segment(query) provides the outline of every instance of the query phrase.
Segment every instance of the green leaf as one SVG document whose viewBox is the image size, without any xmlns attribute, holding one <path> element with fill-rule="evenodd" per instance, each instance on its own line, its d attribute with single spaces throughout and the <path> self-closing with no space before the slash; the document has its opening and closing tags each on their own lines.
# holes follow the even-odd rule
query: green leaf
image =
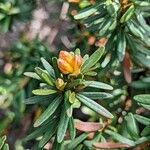
<svg viewBox="0 0 150 150">
<path fill-rule="evenodd" d="M 134 5 L 131 5 L 121 18 L 120 21 L 122 23 L 126 22 L 131 18 L 134 13 L 135 10 Z"/>
<path fill-rule="evenodd" d="M 78 145 L 86 139 L 88 135 L 88 133 L 84 133 L 82 134 L 78 137 L 76 138 L 68 144 L 67 148 L 70 150 L 71 150 L 75 149 Z"/>
<path fill-rule="evenodd" d="M 142 95 L 138 95 L 134 96 L 134 98 L 137 102 L 142 103 L 148 105 L 150 105 L 150 94 L 140 94 Z"/>
<path fill-rule="evenodd" d="M 142 130 L 141 135 L 144 136 L 150 135 L 150 125 L 147 126 Z"/>
<path fill-rule="evenodd" d="M 81 68 L 81 71 L 84 75 L 84 73 L 89 71 L 89 69 L 95 65 L 96 65 L 96 64 L 99 60 L 103 54 L 104 52 L 104 48 L 102 48 L 104 47 L 100 48 L 93 53 L 90 57 L 90 58 L 85 61 Z"/>
<path fill-rule="evenodd" d="M 0 149 L 3 147 L 6 140 L 6 136 L 2 136 L 4 137 L 0 138 Z"/>
<path fill-rule="evenodd" d="M 9 150 L 9 145 L 8 144 L 4 144 L 3 149 L 4 150 Z"/>
<path fill-rule="evenodd" d="M 20 13 L 20 9 L 18 8 L 14 8 L 16 7 L 12 8 L 11 8 L 8 13 L 8 15 L 14 15 Z"/>
<path fill-rule="evenodd" d="M 57 139 L 56 136 L 53 144 L 52 150 L 64 150 L 64 147 L 63 142 L 59 143 L 58 144 Z"/>
<path fill-rule="evenodd" d="M 39 143 L 39 147 L 42 148 L 45 146 L 52 137 L 56 131 L 57 127 L 57 122 L 53 122 L 53 124 L 50 124 L 52 125 L 48 127 L 45 133 Z"/>
<path fill-rule="evenodd" d="M 113 96 L 111 94 L 103 92 L 81 92 L 79 93 L 87 97 L 95 100 L 98 100 L 101 99 L 99 100 L 103 99 L 112 98 Z"/>
<path fill-rule="evenodd" d="M 4 18 L 3 21 L 2 31 L 5 33 L 9 30 L 11 19 L 11 18 L 12 17 L 8 16 Z"/>
<path fill-rule="evenodd" d="M 113 22 L 112 18 L 108 18 L 104 21 L 106 22 L 103 22 L 100 28 L 99 35 L 100 36 L 104 36 L 110 27 L 111 30 L 112 21 Z"/>
<path fill-rule="evenodd" d="M 143 1 L 139 1 L 138 0 L 134 1 L 134 4 L 142 7 L 150 7 L 150 2 Z"/>
<path fill-rule="evenodd" d="M 5 18 L 6 15 L 1 13 L 0 14 L 0 21 L 4 18 Z"/>
<path fill-rule="evenodd" d="M 60 104 L 62 99 L 62 97 L 61 96 L 57 96 L 50 104 L 48 107 L 36 121 L 34 124 L 34 127 L 38 127 L 39 126 L 49 118 L 56 110 Z"/>
<path fill-rule="evenodd" d="M 126 46 L 126 39 L 124 34 L 121 30 L 118 34 L 117 41 L 117 51 L 118 57 L 120 61 L 124 61 L 123 60 L 125 54 Z"/>
<path fill-rule="evenodd" d="M 76 131 L 74 123 L 74 120 L 72 116 L 69 120 L 69 129 L 71 140 L 73 140 L 74 139 L 76 135 Z"/>
<path fill-rule="evenodd" d="M 86 86 L 84 87 L 91 87 L 101 89 L 109 90 L 113 90 L 113 87 L 107 84 L 101 82 L 93 81 L 83 81 L 85 82 L 81 82 Z"/>
<path fill-rule="evenodd" d="M 76 93 L 69 91 L 71 90 L 67 91 L 66 90 L 64 97 L 65 103 L 64 104 L 67 116 L 70 117 L 72 116 L 73 109 L 71 104 L 73 103 L 71 102 L 73 101 L 74 104 L 75 94 Z M 72 101 L 70 101 L 70 99 L 69 101 L 70 97 Z"/>
<path fill-rule="evenodd" d="M 63 141 L 65 134 L 66 133 L 69 121 L 69 117 L 67 115 L 65 110 L 62 110 L 61 117 L 60 115 L 60 120 L 58 125 L 57 136 L 57 142 L 60 143 Z"/>
<path fill-rule="evenodd" d="M 56 78 L 59 78 L 60 76 L 60 70 L 58 68 L 57 62 L 57 58 L 55 57 L 53 57 L 52 60 L 54 70 Z"/>
<path fill-rule="evenodd" d="M 137 145 L 150 141 L 150 136 L 146 136 L 148 137 L 142 137 L 135 142 Z"/>
<path fill-rule="evenodd" d="M 97 74 L 97 72 L 91 71 L 87 72 L 83 75 L 88 76 L 96 76 Z"/>
<path fill-rule="evenodd" d="M 85 18 L 91 15 L 97 11 L 97 9 L 92 7 L 91 8 L 85 9 L 77 14 L 77 15 L 74 16 L 74 20 L 75 18 L 76 20 Z"/>
<path fill-rule="evenodd" d="M 140 102 L 140 105 L 146 109 L 150 110 L 150 105 L 142 104 Z"/>
<path fill-rule="evenodd" d="M 136 120 L 142 124 L 146 125 L 150 125 L 150 119 L 136 114 L 134 116 Z"/>
<path fill-rule="evenodd" d="M 127 25 L 131 33 L 137 37 L 141 37 L 139 38 L 144 39 L 144 35 L 143 34 L 132 22 L 128 22 Z"/>
<path fill-rule="evenodd" d="M 77 99 L 78 99 L 84 104 L 91 109 L 101 115 L 108 118 L 113 118 L 113 116 L 110 112 L 100 105 L 87 97 L 83 96 L 85 95 L 77 94 Z"/>
<path fill-rule="evenodd" d="M 47 83 L 48 85 L 53 86 L 54 84 L 53 85 L 53 80 L 45 71 L 38 67 L 37 68 L 36 66 L 35 71 L 41 79 Z"/>
<path fill-rule="evenodd" d="M 46 122 L 43 124 L 41 124 L 43 125 L 35 129 L 35 131 L 34 131 L 30 134 L 25 137 L 26 138 L 22 140 L 25 141 L 25 142 L 31 140 L 32 139 L 36 139 L 36 138 L 41 136 L 45 133 L 47 129 L 51 129 L 50 128 L 53 123 L 57 123 L 58 119 L 55 118 L 51 120 L 47 122 Z"/>
<path fill-rule="evenodd" d="M 125 138 L 127 137 L 124 137 L 121 135 L 117 133 L 110 130 L 105 130 L 105 133 L 111 136 L 111 138 L 116 140 L 122 143 L 123 143 L 127 144 L 131 146 L 135 146 L 134 140 L 133 142 L 132 140 Z"/>
<path fill-rule="evenodd" d="M 38 80 L 42 80 L 41 79 L 36 73 L 32 72 L 25 72 L 24 75 L 28 77 L 33 78 Z"/>
<path fill-rule="evenodd" d="M 47 71 L 51 77 L 55 78 L 55 73 L 53 67 L 43 58 L 41 58 L 42 63 L 44 67 Z"/>
<path fill-rule="evenodd" d="M 139 130 L 134 117 L 132 113 L 129 113 L 128 116 L 125 117 L 127 129 L 128 129 L 128 132 L 134 140 L 137 140 L 139 137 Z"/>
<path fill-rule="evenodd" d="M 25 104 L 33 104 L 40 103 L 41 102 L 50 100 L 52 98 L 49 94 L 48 96 L 34 96 L 29 98 L 25 100 Z"/>
<path fill-rule="evenodd" d="M 37 89 L 35 90 L 34 90 L 31 92 L 35 95 L 48 95 L 56 93 L 57 91 L 49 89 Z"/>
</svg>

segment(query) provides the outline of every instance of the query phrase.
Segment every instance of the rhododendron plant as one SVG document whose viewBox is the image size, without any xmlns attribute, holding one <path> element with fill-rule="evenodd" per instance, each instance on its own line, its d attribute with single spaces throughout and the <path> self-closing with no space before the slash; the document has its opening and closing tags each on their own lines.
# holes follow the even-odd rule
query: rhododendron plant
<svg viewBox="0 0 150 150">
<path fill-rule="evenodd" d="M 111 90 L 113 89 L 110 85 L 100 82 L 93 80 L 88 80 L 89 76 L 94 75 L 89 72 L 95 72 L 96 67 L 99 67 L 98 62 L 104 52 L 104 48 L 100 48 L 94 52 L 90 57 L 86 55 L 82 58 L 80 54 L 80 50 L 78 49 L 74 52 L 60 51 L 59 58 L 52 58 L 52 65 L 43 58 L 41 58 L 42 63 L 44 67 L 44 69 L 37 67 L 35 69 L 35 73 L 27 72 L 24 74 L 35 79 L 41 80 L 41 89 L 36 89 L 32 91 L 35 96 L 30 98 L 26 100 L 26 104 L 34 104 L 42 102 L 46 102 L 48 105 L 44 112 L 41 115 L 34 123 L 34 127 L 39 127 L 35 131 L 26 137 L 26 140 L 30 140 L 33 138 L 39 137 L 40 135 L 44 135 L 39 143 L 39 147 L 43 147 L 53 136 L 56 143 L 63 143 L 67 129 L 69 130 L 70 135 L 71 139 L 74 139 L 76 135 L 74 120 L 72 113 L 74 108 L 79 108 L 81 105 L 81 103 L 88 107 L 94 111 L 98 114 L 109 119 L 113 118 L 113 115 L 105 108 L 93 100 L 98 99 L 104 98 L 103 99 L 112 97 L 110 93 L 101 92 L 100 89 L 105 90 Z M 98 89 L 96 93 L 89 90 L 94 88 Z"/>
</svg>

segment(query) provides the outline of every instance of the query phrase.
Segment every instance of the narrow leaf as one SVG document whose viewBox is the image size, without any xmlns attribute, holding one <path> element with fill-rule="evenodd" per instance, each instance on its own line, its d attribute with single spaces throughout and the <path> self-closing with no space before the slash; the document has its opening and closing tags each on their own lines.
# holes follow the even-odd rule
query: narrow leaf
<svg viewBox="0 0 150 150">
<path fill-rule="evenodd" d="M 25 100 L 25 104 L 34 104 L 38 103 L 52 99 L 51 98 L 51 96 L 49 95 L 47 96 L 34 96 L 29 98 Z"/>
<path fill-rule="evenodd" d="M 118 57 L 120 61 L 123 61 L 124 55 L 125 57 L 126 45 L 126 39 L 124 34 L 121 30 L 118 34 L 117 41 L 117 51 Z"/>
<path fill-rule="evenodd" d="M 25 72 L 24 75 L 29 77 L 32 78 L 39 80 L 41 80 L 41 79 L 36 73 L 32 72 Z"/>
<path fill-rule="evenodd" d="M 137 140 L 139 137 L 139 130 L 134 117 L 132 113 L 129 113 L 128 116 L 125 117 L 126 121 L 126 125 L 127 125 L 128 132 L 131 136 L 132 138 L 133 136 L 134 140 Z"/>
<path fill-rule="evenodd" d="M 67 148 L 70 150 L 72 150 L 77 147 L 80 143 L 86 139 L 88 135 L 88 133 L 84 133 L 82 134 L 78 137 L 69 143 Z"/>
<path fill-rule="evenodd" d="M 121 18 L 120 21 L 122 23 L 126 22 L 131 18 L 134 13 L 135 10 L 134 5 L 131 5 Z"/>
<path fill-rule="evenodd" d="M 83 81 L 85 82 L 81 82 L 86 86 L 84 87 L 91 87 L 101 89 L 109 90 L 113 90 L 113 87 L 107 84 L 101 82 L 93 81 Z"/>
<path fill-rule="evenodd" d="M 41 58 L 42 63 L 44 67 L 47 71 L 51 77 L 55 78 L 55 73 L 53 67 L 43 58 Z"/>
<path fill-rule="evenodd" d="M 50 104 L 48 107 L 42 114 L 39 118 L 40 119 L 36 120 L 35 124 L 34 122 L 34 127 L 37 127 L 47 120 L 55 111 L 57 109 L 61 102 L 62 98 L 61 96 L 57 96 Z"/>
<path fill-rule="evenodd" d="M 73 140 L 75 138 L 76 134 L 76 132 L 74 120 L 72 116 L 69 120 L 69 129 L 71 140 Z"/>
<path fill-rule="evenodd" d="M 56 130 L 57 126 L 57 122 L 53 122 L 53 124 L 50 124 L 52 125 L 48 127 L 46 132 L 43 136 L 39 143 L 39 147 L 42 148 L 45 146 L 52 137 Z"/>
<path fill-rule="evenodd" d="M 125 138 L 127 137 L 124 137 L 121 135 L 117 133 L 110 130 L 105 130 L 105 134 L 106 133 L 112 137 L 110 138 L 112 138 L 122 143 L 127 144 L 131 146 L 135 146 L 134 140 L 133 142 L 132 140 Z"/>
<path fill-rule="evenodd" d="M 79 94 L 77 94 L 77 99 L 78 99 L 84 104 L 91 109 L 101 115 L 108 118 L 113 118 L 113 116 L 110 112 L 100 105 L 92 100 L 88 98 L 83 95 Z"/>
<path fill-rule="evenodd" d="M 142 130 L 141 135 L 144 136 L 150 135 L 150 125 L 147 126 Z"/>
<path fill-rule="evenodd" d="M 0 150 L 2 148 L 6 140 L 6 136 L 2 136 L 4 137 L 0 138 Z"/>
<path fill-rule="evenodd" d="M 150 125 L 150 119 L 136 114 L 134 116 L 136 120 L 142 124 L 146 125 Z"/>
<path fill-rule="evenodd" d="M 101 99 L 99 100 L 104 99 L 111 98 L 114 96 L 108 93 L 102 92 L 81 92 L 79 93 L 87 97 L 95 100 L 98 100 Z"/>
<path fill-rule="evenodd" d="M 46 72 L 40 68 L 38 67 L 36 67 L 35 70 L 38 76 L 49 85 L 52 86 L 53 86 L 53 81 L 52 77 L 51 77 L 46 73 L 48 72 Z"/>
<path fill-rule="evenodd" d="M 88 10 L 83 10 L 85 11 L 79 12 L 76 16 L 75 14 L 74 19 L 76 19 L 76 20 L 85 18 L 91 15 L 97 11 L 97 9 L 95 8 L 88 8 Z"/>
<path fill-rule="evenodd" d="M 35 90 L 34 90 L 31 92 L 35 95 L 48 95 L 56 93 L 57 91 L 49 89 L 37 89 Z"/>
<path fill-rule="evenodd" d="M 57 133 L 57 142 L 60 143 L 62 142 L 65 136 L 65 132 L 66 133 L 69 121 L 69 117 L 67 115 L 65 109 L 64 111 L 63 109 L 61 114 L 59 123 Z"/>
<path fill-rule="evenodd" d="M 89 71 L 89 69 L 95 65 L 96 65 L 96 64 L 99 60 L 103 54 L 104 52 L 104 48 L 102 47 L 100 48 L 93 53 L 90 57 L 90 58 L 85 61 L 81 68 L 81 72 L 84 73 L 88 71 Z"/>
<path fill-rule="evenodd" d="M 141 94 L 143 95 L 138 95 L 134 96 L 134 98 L 137 102 L 142 103 L 148 105 L 150 105 L 150 94 Z"/>
</svg>

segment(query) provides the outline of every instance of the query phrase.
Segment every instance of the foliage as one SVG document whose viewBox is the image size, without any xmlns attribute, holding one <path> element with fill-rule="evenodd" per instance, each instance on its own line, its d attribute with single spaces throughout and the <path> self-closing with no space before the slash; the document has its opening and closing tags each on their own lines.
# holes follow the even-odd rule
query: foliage
<svg viewBox="0 0 150 150">
<path fill-rule="evenodd" d="M 0 96 L 1 94 L 0 101 L 0 111 L 1 109 L 3 115 L 0 118 L 0 133 L 3 133 L 8 126 L 9 126 L 12 121 L 17 122 L 19 125 L 19 121 L 25 111 L 25 108 L 24 99 L 31 94 L 30 90 L 31 90 L 39 83 L 37 83 L 33 81 L 29 82 L 29 80 L 26 76 L 25 78 L 23 74 L 25 71 L 31 71 L 34 67 L 34 66 L 39 64 L 40 57 L 47 55 L 49 52 L 49 56 L 51 55 L 48 48 L 44 45 L 42 44 L 38 38 L 37 38 L 32 41 L 30 41 L 30 42 L 26 40 L 20 41 L 13 46 L 10 50 L 5 52 L 4 55 L 5 60 L 5 64 L 2 71 L 0 79 Z"/>
<path fill-rule="evenodd" d="M 0 149 L 3 150 L 9 150 L 9 148 L 8 144 L 5 143 L 6 139 L 6 136 L 2 136 L 4 137 L 0 137 Z"/>
<path fill-rule="evenodd" d="M 58 56 L 53 54 L 38 38 L 29 41 L 26 36 L 20 36 L 17 42 L 10 49 L 0 52 L 0 75 L 0 148 L 7 149 L 9 144 L 11 149 L 28 149 L 79 150 L 102 149 L 134 149 L 149 150 L 150 140 L 150 60 L 150 55 L 149 50 L 150 46 L 149 7 L 150 5 L 149 0 L 104 0 L 100 1 L 90 0 L 63 0 L 59 1 L 35 1 L 38 5 L 31 21 L 32 27 L 35 23 L 35 28 L 40 26 L 39 37 L 49 31 L 51 36 L 45 37 L 53 49 L 59 49 L 63 47 L 67 48 L 70 52 L 61 50 Z M 15 26 L 17 30 L 17 22 L 22 26 L 22 21 L 32 17 L 31 13 L 35 5 L 34 1 L 22 0 L 0 0 L 0 30 L 7 33 L 3 35 L 9 38 L 10 30 Z M 27 28 L 20 34 L 29 36 L 30 34 L 24 34 L 24 32 L 29 32 L 34 29 L 27 30 L 30 24 L 28 21 Z M 61 22 L 50 20 L 56 15 L 55 19 L 59 19 Z M 53 7 L 56 2 L 58 7 L 62 7 L 60 12 L 57 7 Z M 47 23 L 53 24 L 48 27 Z M 63 34 L 67 27 L 67 32 Z M 56 11 L 57 15 L 52 13 Z M 6 135 L 8 145 L 6 142 Z"/>
<path fill-rule="evenodd" d="M 0 3 L 0 31 L 5 32 L 6 32 L 11 28 L 13 23 L 14 23 L 15 20 L 26 20 L 31 17 L 31 11 L 33 8 L 34 1 L 30 0 L 32 1 L 26 0 L 1 0 Z"/>
<path fill-rule="evenodd" d="M 51 99 L 53 99 L 42 114 L 36 121 L 33 126 L 39 128 L 34 132 L 26 137 L 26 140 L 32 139 L 37 137 L 43 135 L 43 137 L 40 142 L 39 145 L 40 148 L 45 146 L 45 145 L 54 135 L 55 139 L 56 145 L 63 142 L 66 131 L 70 125 L 70 135 L 73 140 L 75 137 L 75 130 L 73 118 L 72 116 L 73 108 L 79 108 L 82 103 L 104 117 L 111 118 L 114 116 L 104 108 L 96 103 L 91 99 L 98 99 L 99 97 L 103 97 L 107 98 L 111 95 L 106 93 L 97 91 L 92 93 L 90 87 L 93 88 L 108 90 L 112 90 L 112 87 L 104 83 L 95 81 L 89 81 L 88 78 L 86 80 L 86 76 L 96 76 L 94 71 L 98 65 L 97 63 L 102 55 L 103 51 L 104 51 L 102 47 L 96 51 L 89 57 L 87 54 L 83 59 L 83 63 L 81 67 L 81 73 L 75 74 L 75 73 L 67 75 L 64 75 L 67 73 L 62 70 L 59 71 L 57 67 L 62 68 L 66 71 L 67 67 L 67 63 L 70 62 L 70 59 L 78 59 L 80 53 L 78 48 L 74 54 L 63 52 L 59 53 L 61 58 L 57 59 L 56 57 L 52 58 L 52 66 L 43 58 L 41 60 L 45 69 L 45 70 L 38 67 L 34 69 L 36 73 L 27 72 L 24 74 L 42 81 L 41 88 L 32 91 L 34 95 L 38 95 L 25 100 L 27 104 L 33 104 L 38 103 L 42 101 L 48 101 Z M 62 63 L 64 64 L 59 64 L 59 59 L 63 59 L 67 61 Z M 77 64 L 80 62 L 75 62 L 71 65 Z M 89 87 L 89 89 L 84 92 L 84 88 L 85 89 Z M 76 67 L 74 65 L 74 69 L 80 69 Z M 68 58 L 73 57 L 72 55 L 77 58 Z M 58 61 L 58 66 L 56 65 Z M 55 146 L 52 148 L 55 149 Z M 76 60 L 79 61 L 81 60 Z M 54 129 L 55 126 L 55 131 Z"/>
<path fill-rule="evenodd" d="M 94 33 L 95 36 L 99 39 L 105 37 L 108 41 L 106 47 L 106 55 L 110 55 L 110 61 L 111 63 L 115 61 L 116 60 L 123 61 L 126 51 L 130 54 L 131 59 L 137 64 L 141 66 L 145 66 L 149 68 L 149 55 L 150 57 L 149 49 L 150 37 L 149 33 L 150 29 L 145 20 L 144 17 L 148 17 L 149 14 L 146 12 L 150 9 L 149 8 L 150 5 L 148 1 L 128 0 L 121 1 L 117 0 L 105 0 L 107 1 L 98 2 L 82 10 L 76 15 L 74 17 L 76 20 L 80 20 L 81 23 L 85 25 L 86 29 L 92 34 Z"/>
</svg>

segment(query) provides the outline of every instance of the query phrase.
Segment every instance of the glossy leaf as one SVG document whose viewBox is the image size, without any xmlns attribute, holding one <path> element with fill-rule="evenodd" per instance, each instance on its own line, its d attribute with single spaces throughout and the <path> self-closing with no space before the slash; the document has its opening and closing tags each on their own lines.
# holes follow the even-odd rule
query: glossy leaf
<svg viewBox="0 0 150 150">
<path fill-rule="evenodd" d="M 53 67 L 43 58 L 41 58 L 42 63 L 45 69 L 46 69 L 50 76 L 55 78 L 55 75 Z"/>
<path fill-rule="evenodd" d="M 39 126 L 49 118 L 56 110 L 60 104 L 62 99 L 62 97 L 61 96 L 57 96 L 50 104 L 48 107 L 36 121 L 34 124 L 34 127 L 38 127 Z"/>
<path fill-rule="evenodd" d="M 40 78 L 36 73 L 32 72 L 25 72 L 24 75 L 29 77 L 32 78 L 39 80 L 42 80 Z"/>
<path fill-rule="evenodd" d="M 85 82 L 81 82 L 86 86 L 84 87 L 91 87 L 101 89 L 109 90 L 113 90 L 113 87 L 107 84 L 101 82 L 95 81 L 83 81 Z"/>
<path fill-rule="evenodd" d="M 82 142 L 87 138 L 88 134 L 86 133 L 84 133 L 82 134 L 69 143 L 67 147 L 69 150 L 73 150 L 75 148 Z"/>
<path fill-rule="evenodd" d="M 104 99 L 111 98 L 114 96 L 108 93 L 102 92 L 81 92 L 79 93 L 89 98 L 96 100 L 100 100 Z"/>
<path fill-rule="evenodd" d="M 72 116 L 69 120 L 69 131 L 71 139 L 72 140 L 75 138 L 76 134 L 76 132 L 74 120 Z"/>
<path fill-rule="evenodd" d="M 138 95 L 134 96 L 134 98 L 137 102 L 142 103 L 148 105 L 150 105 L 150 95 L 148 94 L 141 94 L 143 95 Z"/>
<path fill-rule="evenodd" d="M 38 67 L 37 68 L 36 66 L 35 71 L 40 78 L 48 84 L 48 85 L 53 86 L 53 80 L 52 79 L 45 71 Z"/>
<path fill-rule="evenodd" d="M 57 122 L 53 122 L 53 124 L 50 124 L 52 125 L 48 127 L 45 133 L 39 143 L 39 147 L 42 148 L 46 145 L 45 144 L 49 143 L 48 142 L 52 137 L 56 130 L 57 124 Z"/>
<path fill-rule="evenodd" d="M 100 105 L 87 97 L 83 96 L 85 95 L 77 94 L 77 99 L 78 99 L 84 104 L 91 109 L 97 113 L 105 117 L 109 118 L 113 118 L 113 116 L 110 112 Z"/>
<path fill-rule="evenodd" d="M 39 103 L 45 101 L 47 101 L 51 99 L 51 96 L 49 95 L 47 96 L 34 96 L 29 98 L 25 100 L 25 104 L 34 104 Z"/>
<path fill-rule="evenodd" d="M 127 144 L 130 146 L 135 146 L 135 145 L 134 141 L 131 140 L 126 138 L 127 137 L 124 137 L 121 135 L 113 131 L 109 130 L 105 130 L 105 133 L 111 136 L 111 138 L 112 138 L 122 143 Z"/>
<path fill-rule="evenodd" d="M 57 133 L 57 142 L 60 143 L 62 142 L 65 136 L 65 132 L 66 133 L 69 121 L 69 117 L 67 115 L 65 109 L 64 111 L 63 109 L 61 114 L 59 123 Z"/>
<path fill-rule="evenodd" d="M 131 136 L 132 138 L 136 140 L 137 139 L 139 138 L 139 130 L 136 122 L 134 117 L 132 113 L 130 113 L 125 117 L 126 121 L 126 125 L 128 130 L 128 132 Z"/>
<path fill-rule="evenodd" d="M 84 63 L 81 68 L 81 72 L 84 73 L 88 71 L 89 71 L 89 69 L 95 65 L 96 65 L 96 64 L 99 60 L 103 54 L 104 52 L 104 48 L 100 48 L 94 52 L 89 58 L 90 59 L 87 59 Z"/>
<path fill-rule="evenodd" d="M 140 115 L 135 114 L 134 116 L 136 120 L 142 124 L 146 125 L 150 125 L 150 119 Z"/>
<path fill-rule="evenodd" d="M 35 89 L 37 90 L 33 90 L 32 93 L 35 95 L 43 95 L 41 96 L 45 95 L 49 95 L 52 94 L 57 93 L 57 91 L 49 89 Z"/>
</svg>

